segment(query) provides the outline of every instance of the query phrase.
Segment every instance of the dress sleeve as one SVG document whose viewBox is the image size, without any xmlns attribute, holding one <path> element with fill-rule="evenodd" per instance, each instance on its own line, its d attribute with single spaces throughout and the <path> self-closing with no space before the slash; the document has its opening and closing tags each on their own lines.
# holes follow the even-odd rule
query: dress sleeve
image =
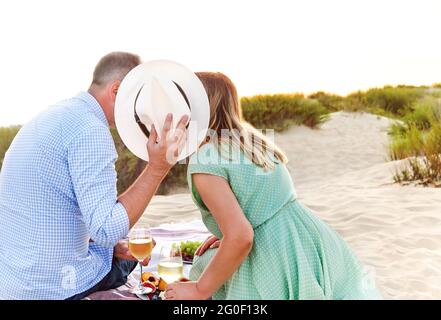
<svg viewBox="0 0 441 320">
<path fill-rule="evenodd" d="M 198 152 L 193 155 L 190 159 L 188 170 L 189 179 L 191 179 L 191 175 L 196 173 L 200 173 L 218 176 L 223 178 L 229 182 L 229 177 L 227 168 L 226 163 L 228 160 L 221 157 L 216 147 L 210 144 L 201 148 Z"/>
<path fill-rule="evenodd" d="M 229 176 L 228 167 L 225 163 L 225 159 L 221 158 L 216 147 L 210 145 L 206 145 L 199 149 L 197 153 L 193 154 L 190 158 L 187 173 L 188 185 L 191 192 L 194 200 L 198 206 L 202 211 L 208 211 L 208 209 L 203 202 L 201 198 L 199 193 L 193 183 L 192 179 L 192 175 L 198 173 L 207 174 L 220 177 L 225 179 L 229 183 Z"/>
</svg>

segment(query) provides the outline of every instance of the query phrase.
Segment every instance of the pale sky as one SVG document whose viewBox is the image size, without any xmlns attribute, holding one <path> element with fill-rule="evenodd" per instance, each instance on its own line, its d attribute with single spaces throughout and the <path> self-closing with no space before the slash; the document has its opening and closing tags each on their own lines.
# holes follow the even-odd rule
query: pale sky
<svg viewBox="0 0 441 320">
<path fill-rule="evenodd" d="M 1 90 L 0 125 L 22 124 L 55 102 L 72 96 L 88 87 L 94 67 L 100 57 L 111 51 L 121 50 L 140 54 L 144 61 L 155 59 L 171 59 L 182 63 L 195 71 L 221 71 L 228 75 L 236 84 L 241 95 L 250 95 L 259 93 L 302 92 L 308 93 L 319 90 L 343 94 L 356 90 L 387 84 L 430 84 L 441 81 L 441 0 L 313 0 L 293 1 L 226 0 L 220 1 L 198 0 L 133 0 L 115 1 L 81 0 L 69 1 L 45 0 L 31 1 L 15 0 L 2 2 L 0 9 L 0 80 Z"/>
</svg>

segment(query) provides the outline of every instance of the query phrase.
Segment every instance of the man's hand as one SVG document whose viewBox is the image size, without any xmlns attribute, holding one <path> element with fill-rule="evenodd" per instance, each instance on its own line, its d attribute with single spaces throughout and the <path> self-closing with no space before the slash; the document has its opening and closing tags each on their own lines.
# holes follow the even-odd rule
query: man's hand
<svg viewBox="0 0 441 320">
<path fill-rule="evenodd" d="M 118 197 L 118 201 L 123 205 L 126 210 L 129 220 L 129 228 L 133 227 L 142 215 L 151 199 L 155 194 L 161 182 L 171 168 L 177 161 L 178 155 L 185 145 L 187 140 L 186 125 L 188 121 L 188 116 L 182 117 L 172 135 L 170 134 L 170 130 L 173 118 L 172 114 L 168 114 L 161 134 L 161 138 L 158 142 L 158 134 L 155 128 L 152 126 L 150 135 L 147 146 L 149 157 L 149 163 L 141 174 L 131 186 L 122 194 Z"/>
<path fill-rule="evenodd" d="M 188 116 L 182 116 L 171 136 L 170 132 L 173 119 L 173 115 L 171 113 L 167 115 L 158 143 L 158 134 L 153 124 L 147 146 L 149 157 L 149 167 L 156 173 L 162 176 L 166 174 L 177 161 L 177 158 L 185 145 L 187 138 L 186 126 L 189 120 Z"/>
<path fill-rule="evenodd" d="M 137 259 L 131 255 L 128 244 L 128 239 L 123 239 L 125 240 L 120 240 L 114 248 L 114 254 L 113 252 L 114 257 L 125 260 L 136 261 L 137 261 Z M 150 257 L 149 257 L 142 262 L 142 266 L 147 266 L 150 260 Z M 156 244 L 156 243 L 154 239 L 153 240 L 153 248 Z"/>
</svg>

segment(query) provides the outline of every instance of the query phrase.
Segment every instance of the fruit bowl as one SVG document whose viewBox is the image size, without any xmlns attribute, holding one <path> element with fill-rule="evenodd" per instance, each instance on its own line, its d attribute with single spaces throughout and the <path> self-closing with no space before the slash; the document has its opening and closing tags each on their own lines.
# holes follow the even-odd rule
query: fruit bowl
<svg viewBox="0 0 441 320">
<path fill-rule="evenodd" d="M 182 241 L 180 244 L 181 254 L 182 252 L 182 258 L 184 263 L 190 264 L 193 262 L 194 256 L 196 251 L 202 243 L 203 242 L 197 241 Z"/>
<path fill-rule="evenodd" d="M 150 272 L 143 272 L 141 276 L 142 284 L 145 287 L 150 289 L 151 291 L 150 293 L 142 295 L 137 295 L 140 299 L 145 300 L 162 300 L 167 284 L 162 278 L 156 276 Z M 186 278 L 183 278 L 179 281 L 184 282 L 190 281 Z"/>
</svg>

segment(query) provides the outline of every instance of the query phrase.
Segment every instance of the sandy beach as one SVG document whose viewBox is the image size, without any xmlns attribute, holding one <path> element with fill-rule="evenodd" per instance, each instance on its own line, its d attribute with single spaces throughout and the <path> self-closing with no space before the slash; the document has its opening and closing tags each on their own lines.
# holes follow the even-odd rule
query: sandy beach
<svg viewBox="0 0 441 320">
<path fill-rule="evenodd" d="M 388 141 L 387 130 L 392 120 L 386 118 L 364 113 L 337 112 L 319 129 L 314 130 L 304 127 L 294 127 L 285 132 L 276 135 L 276 142 L 286 153 L 290 161 L 288 166 L 294 180 L 299 199 L 336 230 L 352 247 L 363 262 L 375 272 L 377 284 L 386 299 L 441 299 L 441 189 L 395 185 L 392 178 L 394 171 L 399 162 L 388 162 L 387 147 Z M 177 194 L 168 196 L 155 196 L 140 223 L 145 225 L 156 226 L 166 223 L 174 223 L 187 222 L 199 219 L 199 213 L 193 203 L 189 194 Z"/>
</svg>

